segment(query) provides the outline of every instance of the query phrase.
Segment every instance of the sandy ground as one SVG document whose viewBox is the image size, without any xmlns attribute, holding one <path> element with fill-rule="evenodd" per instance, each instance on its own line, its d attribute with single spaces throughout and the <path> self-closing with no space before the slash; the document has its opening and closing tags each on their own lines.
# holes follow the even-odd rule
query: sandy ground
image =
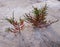
<svg viewBox="0 0 60 47">
<path fill-rule="evenodd" d="M 40 0 L 37 1 L 35 0 L 22 0 L 22 1 L 21 0 L 0 0 L 0 47 L 17 47 L 19 45 L 18 42 L 19 42 L 18 37 L 14 37 L 13 33 L 7 33 L 5 32 L 5 28 L 9 27 L 10 24 L 6 20 L 4 20 L 5 19 L 5 17 L 11 17 L 12 16 L 12 13 L 14 11 L 14 14 L 16 19 L 17 18 L 17 19 L 21 16 L 26 12 L 26 13 L 32 10 L 30 8 L 32 8 L 32 4 L 33 4 L 33 6 L 36 6 L 37 7 L 40 6 L 42 4 L 43 5 L 44 3 L 40 3 L 38 1 L 42 2 Z M 59 42 L 60 41 L 60 21 L 52 25 L 51 25 L 51 27 L 49 27 L 48 29 L 45 29 L 43 31 L 45 30 L 45 32 L 41 33 L 44 34 L 49 37 L 48 38 L 50 38 L 51 40 L 55 41 L 55 42 L 58 41 Z M 47 1 L 47 4 L 50 7 L 48 8 L 48 14 L 52 16 L 55 16 L 56 18 L 60 19 L 60 2 L 57 1 L 51 0 L 50 1 Z M 38 39 L 40 39 L 41 40 L 40 37 L 42 36 L 37 34 L 39 34 L 39 32 L 36 32 L 36 33 L 33 32 L 28 32 L 28 31 L 32 31 L 32 29 L 31 30 L 29 30 L 32 27 L 28 28 L 28 31 L 26 31 L 26 29 L 25 30 L 26 32 L 23 32 L 24 35 L 24 37 L 27 37 L 25 38 L 27 41 L 28 39 L 33 38 L 30 41 L 32 41 L 35 46 L 32 46 L 32 47 L 39 47 L 38 43 L 39 44 Z M 35 39 L 34 39 L 34 36 L 36 34 L 36 36 Z M 31 34 L 34 34 L 33 36 Z M 37 5 L 40 4 L 40 5 Z M 39 36 L 37 37 L 37 36 Z M 15 38 L 13 39 L 13 38 Z M 37 39 L 35 40 L 35 39 Z M 33 41 L 34 40 L 34 42 Z M 38 2 L 38 3 L 37 2 Z M 22 13 L 21 13 L 22 12 Z M 34 30 L 33 30 L 34 31 Z M 29 34 L 30 34 L 30 35 Z M 32 36 L 32 37 L 31 36 Z M 29 41 L 28 42 L 29 42 Z M 43 47 L 43 46 L 42 47 Z"/>
</svg>

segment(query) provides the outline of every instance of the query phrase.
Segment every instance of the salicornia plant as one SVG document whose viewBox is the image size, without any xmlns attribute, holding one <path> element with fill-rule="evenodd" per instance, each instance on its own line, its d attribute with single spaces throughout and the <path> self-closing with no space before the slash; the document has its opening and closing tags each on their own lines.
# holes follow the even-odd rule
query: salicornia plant
<svg viewBox="0 0 60 47">
<path fill-rule="evenodd" d="M 25 17 L 27 20 L 28 21 L 31 23 L 32 23 L 33 26 L 36 27 L 40 28 L 49 26 L 51 24 L 55 22 L 56 22 L 56 21 L 49 23 L 48 24 L 46 19 L 47 13 L 47 5 L 45 5 L 45 6 L 40 9 L 39 9 L 35 7 L 34 7 L 33 11 L 33 15 L 29 13 L 30 14 L 25 14 Z"/>
<path fill-rule="evenodd" d="M 11 26 L 11 28 L 7 28 L 7 32 L 8 31 L 15 33 L 21 33 L 19 32 L 23 29 L 24 25 L 24 20 L 20 18 L 18 23 L 17 19 L 16 21 L 13 14 L 13 16 L 10 18 L 6 18 L 7 21 L 12 25 L 13 25 L 13 29 Z"/>
</svg>

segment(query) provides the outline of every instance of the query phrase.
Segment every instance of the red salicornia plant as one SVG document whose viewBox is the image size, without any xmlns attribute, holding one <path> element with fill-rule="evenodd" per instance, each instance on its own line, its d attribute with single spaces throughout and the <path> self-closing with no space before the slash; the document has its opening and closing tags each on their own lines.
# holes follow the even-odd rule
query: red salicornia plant
<svg viewBox="0 0 60 47">
<path fill-rule="evenodd" d="M 14 16 L 10 18 L 6 18 L 7 21 L 12 25 L 13 25 L 13 28 L 8 28 L 8 31 L 15 33 L 20 33 L 20 30 L 22 30 L 24 26 L 24 20 L 20 18 L 19 22 L 15 20 Z"/>
<path fill-rule="evenodd" d="M 25 18 L 26 18 L 28 22 L 32 23 L 33 26 L 36 27 L 40 28 L 45 27 L 47 27 L 53 23 L 57 22 L 58 21 L 54 21 L 50 23 L 50 21 L 48 24 L 46 19 L 47 13 L 47 5 L 45 5 L 45 6 L 40 9 L 39 9 L 35 7 L 33 11 L 33 15 L 29 13 L 30 14 L 25 14 Z"/>
</svg>

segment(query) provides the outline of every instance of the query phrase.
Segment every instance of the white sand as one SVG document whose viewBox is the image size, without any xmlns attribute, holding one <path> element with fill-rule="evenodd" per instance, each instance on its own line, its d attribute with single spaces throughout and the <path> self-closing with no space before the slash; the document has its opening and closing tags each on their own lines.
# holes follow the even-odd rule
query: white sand
<svg viewBox="0 0 60 47">
<path fill-rule="evenodd" d="M 1 3 L 0 3 L 0 47 L 16 47 L 19 46 L 22 43 L 18 44 L 19 43 L 19 40 L 18 37 L 14 37 L 13 33 L 6 33 L 6 32 L 4 32 L 5 31 L 5 28 L 9 27 L 10 24 L 6 20 L 4 20 L 5 19 L 5 17 L 11 17 L 12 16 L 12 13 L 14 9 L 14 14 L 16 19 L 17 18 L 17 19 L 21 16 L 26 12 L 26 13 L 32 10 L 30 8 L 32 8 L 32 5 L 31 4 L 34 4 L 34 6 L 37 6 L 37 7 L 41 5 L 39 3 L 36 3 L 36 1 L 33 0 L 33 2 L 31 0 L 23 0 L 21 1 L 21 0 L 16 0 L 14 1 L 14 0 L 0 0 Z M 44 29 L 39 31 L 44 31 L 44 32 L 33 32 L 35 30 L 31 31 L 32 30 L 31 27 L 28 28 L 28 31 L 26 31 L 26 29 L 24 30 L 22 34 L 24 34 L 23 36 L 25 37 L 25 41 L 27 41 L 25 43 L 28 44 L 28 45 L 25 46 L 28 47 L 29 44 L 31 47 L 39 47 L 42 43 L 44 46 L 41 46 L 41 47 L 47 47 L 44 42 L 44 43 L 42 38 L 46 39 L 46 40 L 49 40 L 43 36 L 43 35 L 46 35 L 51 40 L 56 42 L 56 41 L 60 41 L 60 21 L 52 25 L 51 25 L 51 27 L 48 28 L 48 29 Z M 60 2 L 57 1 L 55 1 L 54 0 L 52 1 L 50 0 L 50 1 L 47 1 L 48 6 L 50 7 L 48 8 L 48 15 L 51 15 L 51 16 L 56 16 L 56 18 L 60 19 L 60 11 L 59 10 L 60 10 Z M 33 42 L 33 44 L 31 44 L 30 42 Z M 41 3 L 43 5 L 44 3 Z M 25 33 L 24 31 L 26 31 Z M 24 45 L 22 47 L 24 47 Z M 43 34 L 43 35 L 40 34 Z M 13 39 L 13 38 L 15 38 Z M 40 43 L 41 42 L 41 44 Z M 39 0 L 38 1 L 39 1 Z M 35 3 L 36 3 L 36 4 Z M 39 4 L 39 5 L 38 4 Z M 22 12 L 22 13 L 21 13 Z M 31 30 L 30 29 L 31 29 Z"/>
</svg>

